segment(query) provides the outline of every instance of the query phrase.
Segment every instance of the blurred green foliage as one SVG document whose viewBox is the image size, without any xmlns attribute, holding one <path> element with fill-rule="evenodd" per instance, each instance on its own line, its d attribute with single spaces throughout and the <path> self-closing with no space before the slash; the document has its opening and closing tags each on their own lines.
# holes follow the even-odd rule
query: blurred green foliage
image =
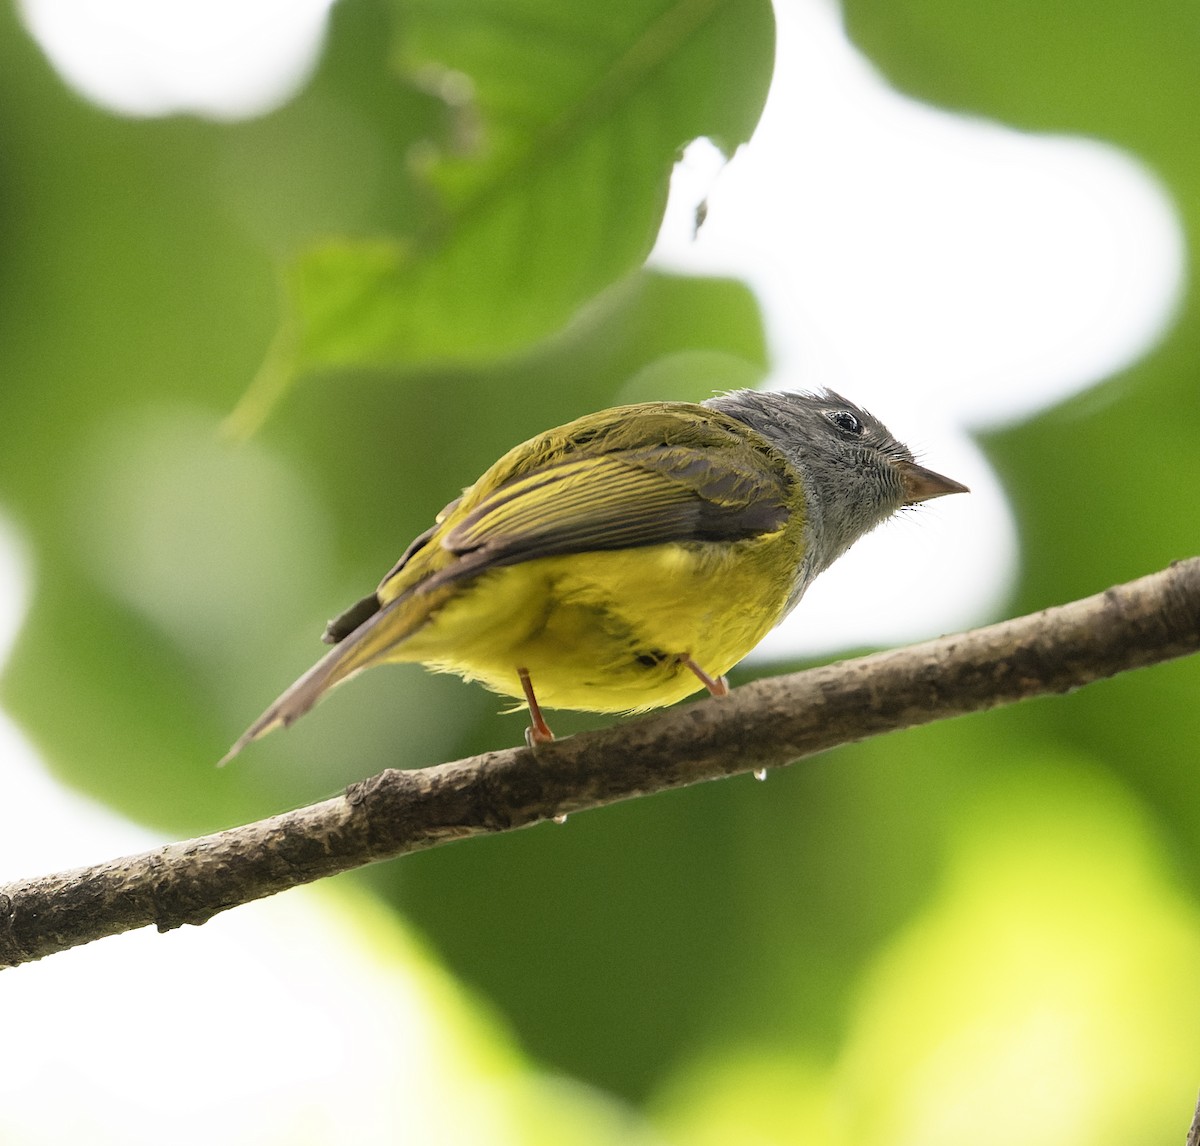
<svg viewBox="0 0 1200 1146">
<path fill-rule="evenodd" d="M 132 121 L 105 115 L 66 90 L 6 7 L 0 13 L 0 496 L 36 560 L 33 607 L 3 681 L 4 701 L 61 777 L 140 820 L 187 835 L 297 805 L 388 765 L 419 766 L 518 740 L 522 723 L 475 689 L 407 667 L 375 672 L 223 773 L 211 766 L 251 716 L 314 658 L 323 619 L 363 593 L 437 510 L 503 450 L 537 430 L 630 397 L 689 397 L 761 379 L 768 366 L 757 304 L 742 284 L 644 272 L 677 148 L 704 133 L 731 149 L 750 135 L 770 78 L 772 35 L 766 2 L 626 0 L 594 8 L 545 0 L 342 1 L 318 75 L 287 107 L 252 122 Z M 426 932 L 452 971 L 489 998 L 542 1062 L 644 1104 L 668 1140 L 695 1143 L 1154 1143 L 1181 1139 L 1197 1084 L 1200 855 L 1199 664 L 1187 661 L 1098 685 L 1079 694 L 857 746 L 768 779 L 707 786 L 379 867 L 360 880 Z M 1200 233 L 1200 143 L 1193 128 L 1200 37 L 1191 2 L 849 0 L 849 31 L 899 86 L 921 98 L 1028 128 L 1079 132 L 1117 142 L 1151 165 L 1172 191 L 1192 244 Z M 1018 509 L 1025 558 L 1013 613 L 1073 598 L 1195 552 L 1200 518 L 1200 328 L 1193 290 L 1165 344 L 1098 390 L 984 442 Z M 220 432 L 231 409 L 237 430 L 258 432 L 234 447 Z"/>
</svg>

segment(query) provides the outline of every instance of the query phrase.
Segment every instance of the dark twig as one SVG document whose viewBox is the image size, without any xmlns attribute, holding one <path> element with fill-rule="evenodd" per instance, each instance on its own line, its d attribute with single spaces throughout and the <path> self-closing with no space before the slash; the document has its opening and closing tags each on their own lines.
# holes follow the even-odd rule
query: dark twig
<svg viewBox="0 0 1200 1146">
<path fill-rule="evenodd" d="M 469 837 L 527 826 L 547 819 L 706 780 L 777 767 L 841 744 L 1043 695 L 1067 692 L 1103 678 L 1200 650 L 1200 558 L 1191 558 L 1158 573 L 1066 605 L 977 630 L 747 685 L 729 695 L 542 746 L 504 750 L 415 772 L 387 770 L 329 800 L 251 824 L 85 868 L 12 883 L 0 889 L 0 966 L 20 964 L 97 938 L 152 924 L 163 930 L 204 921 L 228 908 L 355 867 Z"/>
</svg>

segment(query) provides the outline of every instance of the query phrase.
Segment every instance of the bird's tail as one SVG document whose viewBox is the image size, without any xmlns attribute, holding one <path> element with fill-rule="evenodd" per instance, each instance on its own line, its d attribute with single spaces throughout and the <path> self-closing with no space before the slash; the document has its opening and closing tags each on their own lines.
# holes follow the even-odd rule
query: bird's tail
<svg viewBox="0 0 1200 1146">
<path fill-rule="evenodd" d="M 421 593 L 400 598 L 382 608 L 347 636 L 276 699 L 274 703 L 242 734 L 217 765 L 222 766 L 234 758 L 246 745 L 279 727 L 286 727 L 310 710 L 327 692 L 364 669 L 390 658 L 387 654 L 391 653 L 429 618 L 434 594 Z"/>
</svg>

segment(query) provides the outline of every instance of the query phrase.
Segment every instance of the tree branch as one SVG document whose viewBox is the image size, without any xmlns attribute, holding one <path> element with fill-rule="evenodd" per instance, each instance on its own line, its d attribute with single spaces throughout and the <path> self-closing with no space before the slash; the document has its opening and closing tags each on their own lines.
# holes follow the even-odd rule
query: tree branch
<svg viewBox="0 0 1200 1146">
<path fill-rule="evenodd" d="M 783 765 L 842 744 L 1047 694 L 1064 693 L 1103 678 L 1200 650 L 1200 558 L 1190 558 L 1165 570 L 1079 601 L 981 629 L 746 685 L 725 698 L 693 704 L 539 747 L 507 749 L 418 771 L 387 770 L 323 802 L 247 825 L 113 861 L 0 886 L 0 966 L 16 965 L 96 939 L 153 923 L 161 932 L 188 923 L 197 925 L 231 907 L 356 867 L 477 835 L 512 830 L 559 816 L 698 782 Z"/>
</svg>

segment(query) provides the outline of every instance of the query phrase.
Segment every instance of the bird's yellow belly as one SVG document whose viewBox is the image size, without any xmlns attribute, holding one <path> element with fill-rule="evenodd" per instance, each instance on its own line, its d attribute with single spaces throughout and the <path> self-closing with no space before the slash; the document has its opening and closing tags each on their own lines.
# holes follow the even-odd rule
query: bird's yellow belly
<svg viewBox="0 0 1200 1146">
<path fill-rule="evenodd" d="M 396 649 L 396 657 L 480 681 L 498 693 L 522 697 L 517 669 L 526 668 L 541 705 L 601 712 L 637 711 L 672 703 L 701 689 L 701 681 L 682 661 L 689 656 L 710 677 L 725 673 L 754 647 L 781 616 L 790 585 L 778 585 L 764 570 L 771 546 L 783 543 L 778 534 L 734 544 L 674 544 L 540 559 L 491 570 L 461 587 L 424 627 Z"/>
</svg>

